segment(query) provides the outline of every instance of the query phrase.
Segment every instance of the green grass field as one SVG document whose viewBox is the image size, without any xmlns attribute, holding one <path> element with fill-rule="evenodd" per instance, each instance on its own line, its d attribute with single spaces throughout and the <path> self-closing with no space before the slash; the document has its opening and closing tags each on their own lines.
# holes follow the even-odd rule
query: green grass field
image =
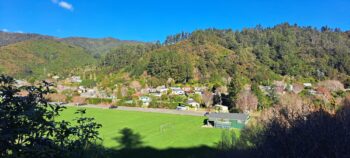
<svg viewBox="0 0 350 158">
<path fill-rule="evenodd" d="M 207 128 L 202 128 L 203 121 L 206 117 L 188 116 L 167 114 L 153 113 L 137 112 L 102 109 L 87 108 L 87 116 L 95 118 L 97 122 L 103 125 L 102 129 L 100 130 L 100 134 L 103 139 L 103 145 L 107 147 L 118 147 L 118 142 L 114 139 L 120 137 L 119 131 L 124 128 L 130 128 L 135 132 L 141 135 L 144 146 L 148 146 L 159 149 L 172 148 L 182 148 L 195 147 L 204 145 L 213 147 L 220 140 L 222 131 L 221 129 Z M 75 117 L 74 112 L 78 109 L 75 107 L 70 107 L 63 111 L 61 115 L 63 119 L 69 121 Z"/>
</svg>

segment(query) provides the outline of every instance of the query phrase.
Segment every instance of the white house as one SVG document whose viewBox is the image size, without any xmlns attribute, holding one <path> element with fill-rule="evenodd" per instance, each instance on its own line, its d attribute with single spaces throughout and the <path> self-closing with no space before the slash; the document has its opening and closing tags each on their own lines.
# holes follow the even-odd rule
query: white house
<svg viewBox="0 0 350 158">
<path fill-rule="evenodd" d="M 172 94 L 177 95 L 183 95 L 186 93 L 181 89 L 174 89 L 173 91 L 172 89 Z"/>
<path fill-rule="evenodd" d="M 220 105 L 218 104 L 213 107 L 219 112 L 224 113 L 228 113 L 229 111 L 228 112 L 228 107 L 226 106 Z"/>
<path fill-rule="evenodd" d="M 73 76 L 70 78 L 70 82 L 75 83 L 81 83 L 82 81 L 80 77 L 81 76 Z"/>
<path fill-rule="evenodd" d="M 191 98 L 189 98 L 187 102 L 187 104 L 193 107 L 198 108 L 200 107 L 200 104 Z"/>
<path fill-rule="evenodd" d="M 312 87 L 312 84 L 310 83 L 303 83 L 304 87 L 308 87 L 308 88 Z"/>
<path fill-rule="evenodd" d="M 142 96 L 138 99 L 142 101 L 143 105 L 148 106 L 152 99 L 150 97 L 146 96 Z"/>
<path fill-rule="evenodd" d="M 86 91 L 80 94 L 81 97 L 90 98 L 96 98 L 97 96 L 97 90 L 93 89 L 87 89 Z"/>
<path fill-rule="evenodd" d="M 52 77 L 53 79 L 58 80 L 60 77 L 56 75 Z"/>
<path fill-rule="evenodd" d="M 141 96 L 140 99 L 141 101 L 146 102 L 150 102 L 151 100 L 151 98 L 147 96 Z"/>
<path fill-rule="evenodd" d="M 156 93 L 157 91 L 157 89 L 155 88 L 149 88 L 149 93 Z"/>
</svg>

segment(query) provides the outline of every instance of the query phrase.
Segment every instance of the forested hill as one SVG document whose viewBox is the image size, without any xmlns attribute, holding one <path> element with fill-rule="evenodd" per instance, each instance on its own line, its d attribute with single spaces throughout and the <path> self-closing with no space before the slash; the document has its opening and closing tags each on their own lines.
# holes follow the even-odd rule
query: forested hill
<svg viewBox="0 0 350 158">
<path fill-rule="evenodd" d="M 121 40 L 113 38 L 92 38 L 74 37 L 71 37 L 67 38 L 63 38 L 59 40 L 73 45 L 79 46 L 86 49 L 88 52 L 92 54 L 96 57 L 102 56 L 107 53 L 111 50 L 119 46 L 127 44 L 128 45 L 139 44 L 143 42 L 133 41 L 131 41 Z"/>
<path fill-rule="evenodd" d="M 92 64 L 96 62 L 94 58 L 82 48 L 77 46 L 73 46 L 65 43 L 54 40 L 41 40 L 28 40 L 4 46 L 0 47 L 0 73 L 3 73 L 17 77 L 24 78 L 29 78 L 33 77 L 37 78 L 41 78 L 45 77 L 49 74 L 58 74 L 67 73 L 74 68 Z"/>
<path fill-rule="evenodd" d="M 167 37 L 164 43 L 146 43 L 130 41 L 124 41 L 111 38 L 94 39 L 77 37 L 64 39 L 34 34 L 25 34 L 0 32 L 0 71 L 17 76 L 48 76 L 44 73 L 59 73 L 63 70 L 68 72 L 74 67 L 82 68 L 86 65 L 94 66 L 97 62 L 103 71 L 98 73 L 111 73 L 126 72 L 137 77 L 146 75 L 159 83 L 163 83 L 170 78 L 179 83 L 193 82 L 208 83 L 218 83 L 227 84 L 230 79 L 238 76 L 241 80 L 249 82 L 253 81 L 262 83 L 288 76 L 298 80 L 321 80 L 329 78 L 343 81 L 350 80 L 350 33 L 335 29 L 324 27 L 317 29 L 310 27 L 301 27 L 284 23 L 271 28 L 256 27 L 239 31 L 211 29 L 199 30 L 189 33 L 181 33 Z"/>
<path fill-rule="evenodd" d="M 37 40 L 54 39 L 54 37 L 50 36 L 41 35 L 37 34 L 27 33 L 12 33 L 0 31 L 0 47 L 3 46 L 5 46 L 11 44 L 28 40 Z"/>
<path fill-rule="evenodd" d="M 323 26 L 321 30 L 310 27 L 301 27 L 285 23 L 269 28 L 257 27 L 240 31 L 211 29 L 203 30 L 198 30 L 188 34 L 183 33 L 168 37 L 165 44 L 161 46 L 153 45 L 140 49 L 140 46 L 129 47 L 126 52 L 124 48 L 110 52 L 107 56 L 101 63 L 111 68 L 115 71 L 123 70 L 129 72 L 137 77 L 147 71 L 147 74 L 164 81 L 171 77 L 177 82 L 187 82 L 191 81 L 208 82 L 225 82 L 229 77 L 238 76 L 244 80 L 253 80 L 259 82 L 263 82 L 283 76 L 289 76 L 296 79 L 319 80 L 330 78 L 335 78 L 344 81 L 349 78 L 350 72 L 350 42 L 349 33 L 343 32 L 338 29 L 331 29 Z"/>
<path fill-rule="evenodd" d="M 138 44 L 142 42 L 130 41 L 125 41 L 112 38 L 104 38 L 100 39 L 75 37 L 69 38 L 60 38 L 38 34 L 24 33 L 17 33 L 1 32 L 0 30 L 0 74 L 3 73 L 17 77 L 24 78 L 30 78 L 43 79 L 49 74 L 56 74 L 60 75 L 64 74 L 68 74 L 75 68 L 82 68 L 86 66 L 95 66 L 97 60 L 107 52 L 123 45 L 129 45 Z"/>
</svg>

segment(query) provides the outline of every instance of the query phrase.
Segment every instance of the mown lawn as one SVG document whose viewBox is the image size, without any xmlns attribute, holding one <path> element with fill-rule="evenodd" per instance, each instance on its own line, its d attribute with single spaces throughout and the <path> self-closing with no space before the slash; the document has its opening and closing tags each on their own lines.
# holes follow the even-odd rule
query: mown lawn
<svg viewBox="0 0 350 158">
<path fill-rule="evenodd" d="M 103 145 L 107 147 L 118 147 L 119 145 L 115 139 L 121 136 L 119 132 L 124 128 L 130 128 L 135 132 L 141 134 L 143 145 L 158 149 L 175 148 L 185 148 L 203 146 L 203 145 L 213 147 L 220 140 L 222 131 L 221 129 L 207 128 L 202 128 L 203 121 L 206 117 L 187 116 L 166 114 L 154 113 L 123 111 L 104 109 L 87 108 L 87 116 L 95 118 L 97 122 L 101 123 L 104 126 L 100 130 L 100 134 L 103 139 Z M 75 107 L 70 107 L 62 112 L 62 118 L 66 120 L 71 120 L 75 117 L 74 112 L 78 109 Z"/>
</svg>

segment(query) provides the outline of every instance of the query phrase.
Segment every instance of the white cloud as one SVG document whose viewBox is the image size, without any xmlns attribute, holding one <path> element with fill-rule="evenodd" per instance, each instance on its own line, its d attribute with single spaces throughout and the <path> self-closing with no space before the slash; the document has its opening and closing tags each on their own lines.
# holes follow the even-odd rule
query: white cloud
<svg viewBox="0 0 350 158">
<path fill-rule="evenodd" d="M 58 4 L 59 6 L 65 9 L 70 10 L 72 11 L 73 9 L 73 5 L 69 3 L 64 1 L 60 1 Z"/>
<path fill-rule="evenodd" d="M 25 33 L 21 30 L 17 30 L 19 31 L 16 31 L 16 33 Z"/>
<path fill-rule="evenodd" d="M 3 28 L 5 29 L 0 30 L 3 32 L 8 32 L 10 30 Z"/>
<path fill-rule="evenodd" d="M 56 4 L 61 7 L 68 10 L 73 11 L 73 5 L 65 1 L 55 0 L 51 0 L 52 3 Z"/>
</svg>

